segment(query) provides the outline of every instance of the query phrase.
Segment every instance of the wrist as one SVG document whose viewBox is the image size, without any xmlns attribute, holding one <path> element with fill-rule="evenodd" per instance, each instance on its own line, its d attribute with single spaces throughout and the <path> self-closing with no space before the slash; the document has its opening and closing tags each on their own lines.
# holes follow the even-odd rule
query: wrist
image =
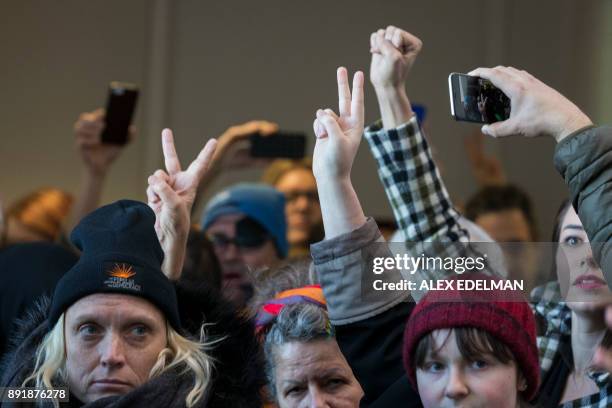
<svg viewBox="0 0 612 408">
<path fill-rule="evenodd" d="M 348 177 L 340 178 L 326 178 L 318 180 L 317 184 L 325 233 L 325 239 L 331 239 L 352 231 L 365 223 L 366 219 L 352 184 Z"/>
<path fill-rule="evenodd" d="M 322 189 L 326 191 L 334 190 L 351 185 L 350 174 L 345 175 L 331 174 L 325 174 L 323 175 L 315 176 L 317 187 L 318 189 Z"/>
<path fill-rule="evenodd" d="M 398 95 L 406 95 L 406 91 L 403 83 L 401 84 L 379 84 L 373 85 L 375 92 L 377 96 L 388 97 L 392 97 Z"/>
<path fill-rule="evenodd" d="M 162 265 L 162 270 L 169 280 L 177 280 L 180 278 L 186 254 L 187 234 L 179 233 L 170 240 L 171 242 L 164 243 L 167 245 L 161 245 L 164 252 L 164 259 Z"/>
<path fill-rule="evenodd" d="M 559 143 L 567 137 L 579 130 L 593 125 L 593 123 L 588 116 L 581 112 L 580 114 L 570 118 L 560 131 L 553 135 L 557 143 Z"/>
<path fill-rule="evenodd" d="M 405 123 L 414 115 L 409 99 L 404 88 L 390 87 L 392 88 L 380 88 L 376 89 L 376 93 L 384 129 L 391 129 L 396 128 Z"/>
<path fill-rule="evenodd" d="M 108 168 L 104 167 L 95 166 L 86 164 L 85 167 L 86 170 L 85 173 L 90 179 L 100 179 L 105 178 L 108 172 Z"/>
</svg>

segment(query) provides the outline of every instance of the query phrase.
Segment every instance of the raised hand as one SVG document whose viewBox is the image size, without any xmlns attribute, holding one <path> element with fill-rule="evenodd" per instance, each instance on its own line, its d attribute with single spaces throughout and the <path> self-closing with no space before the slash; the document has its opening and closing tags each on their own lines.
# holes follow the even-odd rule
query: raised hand
<svg viewBox="0 0 612 408">
<path fill-rule="evenodd" d="M 397 128 L 408 121 L 414 114 L 406 92 L 405 83 L 412 67 L 422 47 L 422 41 L 410 33 L 393 26 L 388 26 L 385 30 L 381 29 L 371 34 L 370 39 L 371 64 L 370 69 L 370 80 L 375 89 L 384 129 L 390 129 Z"/>
<path fill-rule="evenodd" d="M 104 122 L 105 112 L 102 108 L 89 112 L 82 113 L 74 125 L 75 138 L 77 147 L 80 155 L 89 173 L 98 176 L 104 176 L 107 172 L 112 164 L 118 157 L 124 149 L 125 146 L 120 145 L 104 144 L 101 140 L 101 135 L 105 125 Z M 128 143 L 134 139 L 136 132 L 134 127 L 130 125 L 128 136 Z"/>
<path fill-rule="evenodd" d="M 222 135 L 218 137 L 218 145 L 213 160 L 213 165 L 222 168 L 240 168 L 269 162 L 269 160 L 255 159 L 250 156 L 250 147 L 248 141 L 249 136 L 256 133 L 267 136 L 277 132 L 279 127 L 276 123 L 262 120 L 256 120 L 229 127 Z"/>
<path fill-rule="evenodd" d="M 370 79 L 373 85 L 377 89 L 388 89 L 403 88 L 409 73 L 422 47 L 422 41 L 415 36 L 399 28 L 393 26 L 389 26 L 385 29 L 380 29 L 376 32 L 372 33 L 370 37 L 370 51 L 372 55 L 370 71 Z"/>
<path fill-rule="evenodd" d="M 163 129 L 162 134 L 162 145 L 165 162 L 166 171 L 158 170 L 148 178 L 147 196 L 149 205 L 156 214 L 155 230 L 165 255 L 164 262 L 162 269 L 169 279 L 179 279 L 185 255 L 185 247 L 190 225 L 190 212 L 196 196 L 198 185 L 209 167 L 216 147 L 216 140 L 211 138 L 186 170 L 182 170 L 180 162 L 176 152 L 173 135 L 171 129 Z"/>
<path fill-rule="evenodd" d="M 339 100 L 339 115 L 330 109 L 317 110 L 314 126 L 314 130 L 317 137 L 313 157 L 313 171 L 317 180 L 329 179 L 344 180 L 349 179 L 351 168 L 361 140 L 364 128 L 364 93 L 363 89 L 364 77 L 361 71 L 354 73 L 352 93 L 349 87 L 347 69 L 341 66 L 337 71 L 338 94 Z"/>
<path fill-rule="evenodd" d="M 330 239 L 336 236 L 352 231 L 365 223 L 366 219 L 350 180 L 351 167 L 357 153 L 364 129 L 364 77 L 362 72 L 358 71 L 354 74 L 352 93 L 349 87 L 347 70 L 341 66 L 337 71 L 337 76 L 339 103 L 339 116 L 330 109 L 318 109 L 313 126 L 317 138 L 313 156 L 313 172 L 316 178 L 326 239 Z"/>
<path fill-rule="evenodd" d="M 498 66 L 494 68 L 478 68 L 468 74 L 487 79 L 504 92 L 511 99 L 511 107 L 510 118 L 504 121 L 482 126 L 482 132 L 493 137 L 501 137 L 513 135 L 519 135 L 527 137 L 546 135 L 553 137 L 559 142 L 564 138 L 575 131 L 592 124 L 591 120 L 574 104 L 554 89 L 548 86 L 525 71 L 521 71 L 515 68 Z"/>
<path fill-rule="evenodd" d="M 82 113 L 74 124 L 75 142 L 79 154 L 85 166 L 85 170 L 82 174 L 83 179 L 80 190 L 66 226 L 66 230 L 71 230 L 81 219 L 99 206 L 102 192 L 108 171 L 113 163 L 125 149 L 125 145 L 104 144 L 100 139 L 105 126 L 104 122 L 105 114 L 104 109 L 98 109 L 91 112 Z M 128 143 L 135 138 L 135 128 L 130 126 L 128 134 Z"/>
</svg>

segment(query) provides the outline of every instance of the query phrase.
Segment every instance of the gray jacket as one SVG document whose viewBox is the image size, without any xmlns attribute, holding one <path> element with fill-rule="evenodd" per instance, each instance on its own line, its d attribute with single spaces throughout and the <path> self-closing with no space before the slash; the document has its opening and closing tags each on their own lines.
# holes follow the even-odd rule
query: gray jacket
<svg viewBox="0 0 612 408">
<path fill-rule="evenodd" d="M 612 127 L 590 127 L 578 131 L 564 139 L 556 148 L 554 158 L 555 166 L 564 178 L 570 190 L 572 203 L 584 227 L 589 238 L 595 259 L 601 267 L 608 284 L 612 289 Z"/>
</svg>

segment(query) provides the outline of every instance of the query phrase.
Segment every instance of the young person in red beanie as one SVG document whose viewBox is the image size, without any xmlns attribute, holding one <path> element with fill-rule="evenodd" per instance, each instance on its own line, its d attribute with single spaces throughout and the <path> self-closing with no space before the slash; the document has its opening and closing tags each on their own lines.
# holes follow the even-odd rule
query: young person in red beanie
<svg viewBox="0 0 612 408">
<path fill-rule="evenodd" d="M 511 292 L 489 291 L 468 292 L 455 290 L 440 291 L 430 291 L 415 307 L 405 328 L 403 358 L 409 380 L 418 391 L 424 407 L 473 406 L 504 408 L 523 407 L 535 396 L 539 385 L 539 368 L 534 315 L 529 304 Z M 456 279 L 483 279 L 483 274 L 469 277 L 465 276 Z"/>
</svg>

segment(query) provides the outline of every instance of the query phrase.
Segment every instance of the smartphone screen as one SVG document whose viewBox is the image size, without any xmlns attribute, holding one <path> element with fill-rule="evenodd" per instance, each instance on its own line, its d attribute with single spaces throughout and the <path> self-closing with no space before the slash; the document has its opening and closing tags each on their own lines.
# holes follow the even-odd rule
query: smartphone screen
<svg viewBox="0 0 612 408">
<path fill-rule="evenodd" d="M 139 92 L 137 87 L 133 84 L 117 82 L 110 82 L 109 90 L 105 114 L 105 127 L 102 134 L 102 142 L 109 144 L 123 144 L 127 143 L 129 129 L 134 113 Z"/>
<path fill-rule="evenodd" d="M 250 136 L 250 153 L 251 157 L 270 158 L 280 158 L 299 159 L 304 157 L 306 145 L 306 134 L 297 132 L 279 132 L 265 137 L 257 133 Z"/>
<path fill-rule="evenodd" d="M 505 120 L 509 118 L 511 106 L 510 100 L 501 90 L 496 87 L 488 80 L 463 74 L 452 73 L 449 77 L 449 89 L 451 108 L 451 113 L 457 120 L 488 124 Z"/>
</svg>

